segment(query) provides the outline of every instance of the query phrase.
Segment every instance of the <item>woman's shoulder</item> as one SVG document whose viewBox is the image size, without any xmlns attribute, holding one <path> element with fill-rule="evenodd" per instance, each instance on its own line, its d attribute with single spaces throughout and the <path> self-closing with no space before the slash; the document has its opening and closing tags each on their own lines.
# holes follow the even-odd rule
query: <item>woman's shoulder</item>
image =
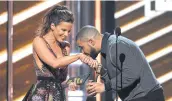
<svg viewBox="0 0 172 101">
<path fill-rule="evenodd" d="M 42 40 L 44 39 L 39 36 L 36 36 L 33 40 L 33 44 L 32 42 L 33 46 L 40 46 L 45 44 L 44 40 Z"/>
<path fill-rule="evenodd" d="M 39 43 L 42 42 L 40 43 L 44 42 L 42 37 L 38 36 L 37 36 L 33 39 L 33 43 Z"/>
</svg>

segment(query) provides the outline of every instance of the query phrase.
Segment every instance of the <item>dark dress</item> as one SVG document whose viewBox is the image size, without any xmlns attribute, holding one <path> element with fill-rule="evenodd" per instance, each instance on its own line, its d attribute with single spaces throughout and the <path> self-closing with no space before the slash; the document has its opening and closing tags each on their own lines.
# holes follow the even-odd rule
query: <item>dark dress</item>
<svg viewBox="0 0 172 101">
<path fill-rule="evenodd" d="M 28 92 L 23 100 L 24 101 L 66 101 L 65 96 L 65 91 L 61 84 L 62 82 L 66 80 L 67 74 L 67 68 L 61 69 L 55 69 L 52 67 L 48 65 L 42 61 L 43 64 L 42 69 L 38 68 L 38 65 L 37 65 L 35 60 L 34 59 L 35 68 L 37 79 L 36 84 L 32 85 L 32 86 Z M 49 44 L 45 41 L 47 44 L 47 46 L 54 55 L 56 57 L 55 53 L 52 50 Z M 67 55 L 67 53 L 65 49 L 64 48 L 62 49 L 63 55 Z"/>
</svg>

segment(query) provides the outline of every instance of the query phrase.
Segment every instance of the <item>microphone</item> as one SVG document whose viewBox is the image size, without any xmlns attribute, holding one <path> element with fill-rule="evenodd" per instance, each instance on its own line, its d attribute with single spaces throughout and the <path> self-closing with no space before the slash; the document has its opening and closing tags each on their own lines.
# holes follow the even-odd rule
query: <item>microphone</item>
<svg viewBox="0 0 172 101">
<path fill-rule="evenodd" d="M 121 63 L 123 63 L 125 59 L 125 54 L 123 53 L 121 53 L 119 59 Z"/>
<path fill-rule="evenodd" d="M 115 32 L 117 37 L 121 35 L 121 28 L 120 27 L 116 27 Z"/>
<path fill-rule="evenodd" d="M 119 59 L 121 63 L 121 90 L 123 88 L 122 81 L 122 75 L 123 77 L 122 73 L 123 67 L 123 63 L 125 59 L 125 54 L 123 53 L 121 53 Z"/>
</svg>

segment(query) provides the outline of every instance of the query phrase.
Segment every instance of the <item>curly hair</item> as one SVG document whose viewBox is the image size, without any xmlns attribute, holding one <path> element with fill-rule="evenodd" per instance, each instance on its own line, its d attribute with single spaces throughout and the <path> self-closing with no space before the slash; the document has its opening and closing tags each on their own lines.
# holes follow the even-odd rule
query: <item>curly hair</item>
<svg viewBox="0 0 172 101">
<path fill-rule="evenodd" d="M 73 23 L 74 21 L 73 13 L 65 6 L 60 5 L 56 5 L 52 7 L 44 16 L 42 20 L 42 24 L 41 24 L 36 32 L 36 36 L 41 36 L 41 37 L 45 35 L 51 28 L 51 24 L 54 23 L 55 25 L 55 26 L 59 24 L 61 22 L 68 22 Z"/>
</svg>

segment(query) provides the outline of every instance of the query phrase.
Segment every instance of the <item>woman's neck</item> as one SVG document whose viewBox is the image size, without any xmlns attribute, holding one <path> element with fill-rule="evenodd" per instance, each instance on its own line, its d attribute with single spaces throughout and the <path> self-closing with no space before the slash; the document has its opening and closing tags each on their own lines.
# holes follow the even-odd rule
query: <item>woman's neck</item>
<svg viewBox="0 0 172 101">
<path fill-rule="evenodd" d="M 48 32 L 45 36 L 42 37 L 50 44 L 53 44 L 57 42 L 55 38 L 55 37 L 52 32 Z"/>
</svg>

